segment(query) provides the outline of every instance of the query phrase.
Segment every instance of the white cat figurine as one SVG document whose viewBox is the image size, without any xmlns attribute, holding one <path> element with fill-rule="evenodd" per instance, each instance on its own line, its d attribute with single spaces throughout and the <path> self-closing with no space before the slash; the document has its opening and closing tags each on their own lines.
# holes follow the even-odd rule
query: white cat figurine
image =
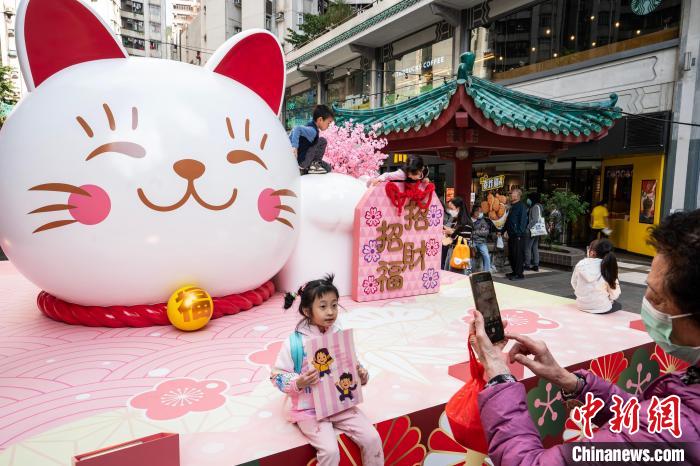
<svg viewBox="0 0 700 466">
<path fill-rule="evenodd" d="M 287 261 L 297 241 L 299 174 L 287 134 L 277 116 L 281 107 L 285 81 L 284 59 L 277 39 L 267 31 L 252 30 L 236 35 L 220 47 L 203 67 L 162 59 L 130 57 L 99 17 L 78 0 L 24 0 L 18 11 L 16 32 L 21 68 L 30 92 L 10 115 L 0 133 L 0 245 L 17 269 L 40 288 L 66 302 L 92 306 L 139 305 L 164 302 L 177 287 L 193 283 L 216 297 L 249 291 L 271 279 Z"/>
</svg>

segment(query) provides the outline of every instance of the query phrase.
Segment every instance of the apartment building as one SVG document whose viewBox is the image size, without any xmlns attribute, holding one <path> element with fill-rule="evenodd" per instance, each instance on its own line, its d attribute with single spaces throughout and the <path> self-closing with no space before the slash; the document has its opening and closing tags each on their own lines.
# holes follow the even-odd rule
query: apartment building
<svg viewBox="0 0 700 466">
<path fill-rule="evenodd" d="M 169 54 L 166 38 L 166 9 L 165 0 L 121 0 L 120 11 L 121 40 L 129 55 L 159 58 L 167 58 Z"/>
</svg>

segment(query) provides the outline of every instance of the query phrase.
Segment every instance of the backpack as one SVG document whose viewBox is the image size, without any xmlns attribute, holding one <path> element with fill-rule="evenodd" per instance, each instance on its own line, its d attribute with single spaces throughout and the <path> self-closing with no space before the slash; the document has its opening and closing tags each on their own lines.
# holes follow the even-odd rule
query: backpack
<svg viewBox="0 0 700 466">
<path fill-rule="evenodd" d="M 294 331 L 289 337 L 290 341 L 290 350 L 294 365 L 294 373 L 301 374 L 304 357 L 305 357 L 303 343 L 301 335 L 298 331 Z"/>
</svg>

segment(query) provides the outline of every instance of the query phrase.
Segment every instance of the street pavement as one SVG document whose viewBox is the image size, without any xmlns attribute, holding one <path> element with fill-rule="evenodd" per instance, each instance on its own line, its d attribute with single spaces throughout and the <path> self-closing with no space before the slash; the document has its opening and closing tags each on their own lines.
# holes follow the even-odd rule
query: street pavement
<svg viewBox="0 0 700 466">
<path fill-rule="evenodd" d="M 643 297 L 646 289 L 645 283 L 646 277 L 650 269 L 651 259 L 645 257 L 628 254 L 618 254 L 619 279 L 621 284 L 621 296 L 618 300 L 623 310 L 639 314 Z M 511 271 L 508 266 L 494 274 L 494 280 L 498 282 L 568 298 L 575 299 L 574 291 L 570 283 L 572 271 L 546 265 L 540 267 L 540 272 L 525 271 L 525 280 L 510 281 L 504 274 Z"/>
</svg>

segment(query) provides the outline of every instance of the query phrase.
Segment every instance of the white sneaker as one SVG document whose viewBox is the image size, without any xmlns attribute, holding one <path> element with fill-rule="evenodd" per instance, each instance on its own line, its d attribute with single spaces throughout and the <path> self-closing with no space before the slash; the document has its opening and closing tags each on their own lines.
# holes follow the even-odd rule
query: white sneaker
<svg viewBox="0 0 700 466">
<path fill-rule="evenodd" d="M 308 170 L 308 174 L 327 174 L 328 172 L 321 164 L 317 162 L 313 162 L 309 168 Z"/>
</svg>

